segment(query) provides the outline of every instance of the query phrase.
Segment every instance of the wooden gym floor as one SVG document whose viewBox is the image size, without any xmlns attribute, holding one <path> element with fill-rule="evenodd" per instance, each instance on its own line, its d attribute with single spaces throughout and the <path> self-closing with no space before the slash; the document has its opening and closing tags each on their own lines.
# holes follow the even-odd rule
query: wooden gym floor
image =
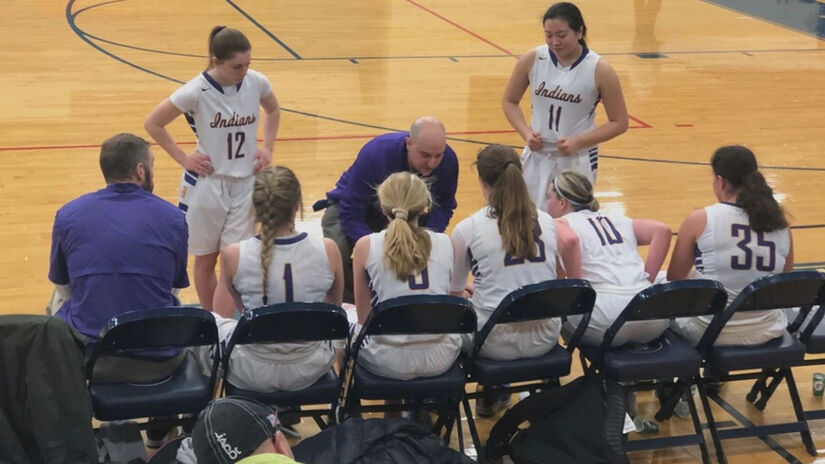
<svg viewBox="0 0 825 464">
<path fill-rule="evenodd" d="M 247 0 L 81 0 L 1 2 L 0 90 L 4 95 L 0 131 L 0 313 L 41 313 L 52 290 L 47 278 L 51 227 L 55 211 L 69 200 L 104 185 L 97 163 L 100 142 L 119 131 L 143 135 L 142 122 L 154 106 L 205 67 L 206 35 L 215 23 L 243 29 L 253 43 L 253 67 L 269 77 L 284 110 L 273 162 L 293 167 L 304 185 L 305 228 L 317 230 L 318 217 L 308 206 L 325 195 L 368 138 L 390 130 L 404 130 L 416 116 L 432 113 L 444 121 L 462 166 L 454 224 L 480 207 L 483 202 L 470 164 L 479 148 L 490 142 L 522 145 L 500 112 L 500 97 L 518 54 L 542 42 L 541 16 L 550 2 L 503 0 L 345 0 L 258 2 Z M 632 118 L 629 132 L 602 146 L 597 192 L 604 208 L 665 221 L 675 230 L 690 211 L 713 202 L 707 160 L 720 144 L 744 143 L 754 150 L 770 183 L 793 218 L 797 265 L 801 268 L 825 268 L 825 251 L 821 246 L 825 222 L 817 191 L 825 180 L 825 163 L 822 158 L 825 129 L 825 4 L 810 0 L 614 0 L 579 0 L 589 30 L 588 43 L 617 69 Z M 730 462 L 812 462 L 795 434 L 766 440 L 745 439 L 726 442 Z M 155 193 L 175 203 L 180 167 L 156 149 Z M 636 453 L 633 462 L 696 462 L 697 448 Z M 745 385 L 727 385 L 722 395 L 741 416 L 759 424 L 763 416 L 743 402 Z M 795 370 L 806 408 L 824 405 L 810 394 L 812 368 Z M 784 389 L 778 393 L 763 415 L 772 420 L 789 415 Z M 170 127 L 174 137 L 192 147 L 195 139 L 181 118 Z M 813 421 L 814 442 L 825 449 L 825 422 Z M 690 426 L 686 420 L 662 424 L 662 433 Z M 653 416 L 653 398 L 640 396 L 640 407 Z M 185 302 L 196 302 L 193 288 L 181 293 Z M 718 420 L 738 420 L 718 410 Z"/>
</svg>

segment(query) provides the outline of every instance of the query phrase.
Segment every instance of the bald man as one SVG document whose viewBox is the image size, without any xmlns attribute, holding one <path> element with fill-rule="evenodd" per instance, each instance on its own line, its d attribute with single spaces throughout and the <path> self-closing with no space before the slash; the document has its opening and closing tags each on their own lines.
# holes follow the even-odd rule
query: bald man
<svg viewBox="0 0 825 464">
<path fill-rule="evenodd" d="M 455 152 L 447 145 L 444 125 L 434 117 L 427 116 L 417 119 L 411 126 L 410 131 L 380 135 L 363 146 L 353 164 L 342 174 L 334 190 L 327 193 L 328 206 L 322 220 L 323 235 L 334 240 L 339 248 L 344 261 L 345 283 L 344 302 L 353 302 L 352 285 L 352 264 L 351 257 L 353 244 L 361 237 L 384 229 L 388 223 L 379 206 L 375 188 L 392 173 L 406 171 L 415 172 L 428 181 L 434 204 L 429 214 L 422 216 L 420 220 L 422 225 L 438 232 L 444 232 L 457 204 L 455 199 L 458 177 L 458 162 Z"/>
</svg>

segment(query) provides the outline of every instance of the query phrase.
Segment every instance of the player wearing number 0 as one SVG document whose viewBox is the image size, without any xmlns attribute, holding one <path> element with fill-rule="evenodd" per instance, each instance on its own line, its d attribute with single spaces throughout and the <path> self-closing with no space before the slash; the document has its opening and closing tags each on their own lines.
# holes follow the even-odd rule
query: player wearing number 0
<svg viewBox="0 0 825 464">
<path fill-rule="evenodd" d="M 520 57 L 505 90 L 502 100 L 502 108 L 507 119 L 525 141 L 522 159 L 525 180 L 531 197 L 536 205 L 544 207 L 548 181 L 566 169 L 572 169 L 585 175 L 594 185 L 598 166 L 598 145 L 625 132 L 628 126 L 628 116 L 619 80 L 614 70 L 596 53 L 588 49 L 585 39 L 587 29 L 579 9 L 571 3 L 559 2 L 550 7 L 542 18 L 546 44 L 530 50 Z M 526 121 L 519 104 L 529 86 L 532 114 L 530 125 Z M 597 127 L 595 123 L 595 108 L 601 99 L 607 114 L 608 121 Z"/>
<path fill-rule="evenodd" d="M 302 205 L 300 183 L 290 169 L 278 166 L 266 168 L 255 177 L 252 199 L 256 221 L 261 224 L 260 236 L 250 238 L 224 248 L 221 253 L 221 277 L 215 296 L 215 316 L 223 347 L 228 342 L 237 323 L 232 317 L 235 309 L 244 310 L 283 302 L 325 302 L 340 305 L 343 288 L 343 274 L 340 253 L 332 240 L 300 233 L 295 230 L 295 218 Z M 286 390 L 300 390 L 314 383 L 327 371 L 334 361 L 334 354 L 329 342 L 310 342 L 298 344 L 260 345 L 242 345 L 232 351 L 229 380 L 236 387 L 257 391 Z"/>
<path fill-rule="evenodd" d="M 464 295 L 469 271 L 474 276 L 471 299 L 480 329 L 507 294 L 522 286 L 557 278 L 557 254 L 568 276 L 578 278 L 581 273 L 581 258 L 576 235 L 564 224 L 556 225 L 549 215 L 539 210 L 528 196 L 518 155 L 512 148 L 492 144 L 479 152 L 476 163 L 481 189 L 487 205 L 458 224 L 452 233 L 455 261 L 451 290 L 454 295 Z M 499 325 L 491 332 L 481 352 L 482 357 L 501 360 L 540 356 L 556 346 L 561 322 L 553 319 Z M 471 349 L 471 340 L 467 339 L 464 345 L 465 350 Z"/>
<path fill-rule="evenodd" d="M 745 286 L 764 275 L 793 270 L 793 251 L 791 233 L 783 210 L 773 197 L 773 192 L 758 169 L 756 160 L 751 150 L 742 146 L 727 146 L 717 149 L 711 159 L 713 174 L 712 187 L 718 203 L 693 212 L 682 222 L 667 274 L 669 280 L 691 278 L 691 269 L 696 268 L 693 277 L 718 280 L 724 285 L 732 301 Z M 757 311 L 737 314 L 727 323 L 716 341 L 716 345 L 751 345 L 763 343 L 782 335 L 788 323 L 783 311 Z M 674 329 L 696 345 L 701 338 L 711 319 L 704 316 L 682 319 L 674 321 Z"/>
<path fill-rule="evenodd" d="M 376 304 L 388 299 L 408 295 L 448 295 L 453 260 L 452 247 L 448 235 L 427 230 L 418 224 L 419 218 L 427 213 L 433 204 L 426 182 L 412 172 L 397 172 L 389 176 L 377 189 L 380 207 L 390 221 L 386 230 L 362 237 L 356 242 L 353 253 L 353 270 L 354 292 L 359 324 L 364 324 L 371 310 Z M 363 366 L 377 375 L 400 380 L 440 375 L 452 366 L 458 356 L 461 342 L 459 335 L 378 336 L 371 337 L 362 348 L 359 360 Z"/>
<path fill-rule="evenodd" d="M 596 300 L 590 320 L 581 342 L 586 345 L 600 345 L 605 332 L 613 323 L 636 293 L 648 287 L 655 281 L 669 250 L 672 232 L 668 226 L 658 221 L 647 219 L 633 219 L 617 214 L 599 212 L 599 204 L 593 195 L 592 183 L 583 175 L 570 170 L 565 170 L 551 181 L 549 188 L 547 210 L 558 223 L 566 223 L 578 236 L 581 250 L 582 278 L 587 279 L 596 291 Z M 647 343 L 657 338 L 668 326 L 668 320 L 630 322 L 624 325 L 613 340 L 613 346 L 620 346 L 628 342 Z M 572 335 L 581 318 L 573 315 L 562 329 L 565 336 Z M 647 260 L 643 261 L 637 249 L 638 245 L 650 245 Z"/>
<path fill-rule="evenodd" d="M 270 164 L 280 115 L 278 102 L 266 77 L 250 68 L 251 47 L 247 38 L 238 30 L 216 25 L 208 36 L 209 66 L 205 71 L 181 87 L 154 109 L 145 122 L 145 129 L 164 150 L 184 168 L 180 191 L 179 207 L 185 211 L 189 230 L 189 253 L 195 255 L 193 276 L 197 293 L 203 308 L 211 310 L 217 279 L 215 271 L 219 249 L 249 237 L 255 232 L 250 199 L 255 174 Z M 198 137 L 196 149 L 189 154 L 177 144 L 165 127 L 183 113 Z M 263 146 L 257 146 L 257 132 L 261 105 L 265 111 Z"/>
</svg>

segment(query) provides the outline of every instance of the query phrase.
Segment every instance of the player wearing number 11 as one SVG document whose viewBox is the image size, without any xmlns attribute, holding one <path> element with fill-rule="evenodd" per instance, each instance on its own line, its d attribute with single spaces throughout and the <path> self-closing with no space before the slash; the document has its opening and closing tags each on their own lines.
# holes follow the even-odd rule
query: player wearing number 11
<svg viewBox="0 0 825 464">
<path fill-rule="evenodd" d="M 587 29 L 579 9 L 573 3 L 559 2 L 550 7 L 542 18 L 546 43 L 528 51 L 519 58 L 502 98 L 502 108 L 507 119 L 525 141 L 522 159 L 525 180 L 531 197 L 536 205 L 543 206 L 549 181 L 566 169 L 572 169 L 586 176 L 594 185 L 598 166 L 598 144 L 609 140 L 625 132 L 628 126 L 628 116 L 619 80 L 612 67 L 596 53 L 588 49 L 585 39 Z M 532 114 L 530 125 L 526 122 L 519 103 L 529 86 Z M 597 127 L 595 123 L 595 107 L 602 99 L 608 120 Z"/>
<path fill-rule="evenodd" d="M 723 284 L 729 295 L 728 302 L 733 301 L 742 289 L 756 279 L 774 273 L 793 270 L 793 252 L 791 232 L 783 210 L 773 196 L 773 192 L 758 169 L 756 160 L 751 150 L 742 146 L 727 146 L 717 149 L 711 159 L 713 174 L 712 187 L 718 203 L 693 212 L 682 223 L 672 256 L 667 275 L 669 281 L 690 278 L 691 268 L 695 268 L 695 277 L 717 280 Z M 753 311 L 734 314 L 717 339 L 717 345 L 746 345 L 761 344 L 782 335 L 788 325 L 784 311 Z M 675 329 L 696 345 L 710 322 L 710 317 L 701 316 L 697 318 L 675 320 Z"/>
<path fill-rule="evenodd" d="M 166 152 L 184 168 L 180 191 L 179 207 L 185 211 L 189 230 L 189 253 L 195 255 L 194 274 L 195 287 L 202 306 L 211 311 L 217 280 L 215 271 L 219 249 L 254 235 L 254 222 L 252 217 L 250 199 L 255 174 L 270 164 L 279 122 L 279 106 L 267 77 L 249 68 L 252 47 L 242 32 L 217 25 L 208 36 L 209 64 L 207 69 L 181 87 L 154 109 L 145 122 L 145 129 Z M 165 127 L 182 113 L 198 137 L 196 149 L 189 154 L 178 145 Z M 257 132 L 261 105 L 264 110 L 263 146 L 257 146 Z"/>
</svg>

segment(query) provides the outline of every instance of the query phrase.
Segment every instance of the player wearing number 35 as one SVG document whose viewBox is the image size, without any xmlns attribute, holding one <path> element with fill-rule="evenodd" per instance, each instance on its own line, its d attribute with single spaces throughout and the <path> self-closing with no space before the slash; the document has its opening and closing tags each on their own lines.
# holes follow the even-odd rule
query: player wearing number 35
<svg viewBox="0 0 825 464">
<path fill-rule="evenodd" d="M 332 240 L 300 233 L 295 230 L 295 218 L 302 205 L 300 183 L 290 169 L 278 166 L 265 168 L 255 178 L 252 200 L 256 219 L 261 225 L 260 236 L 250 238 L 229 246 L 221 251 L 221 277 L 215 296 L 215 317 L 223 347 L 228 342 L 237 323 L 232 317 L 235 308 L 242 310 L 286 302 L 325 302 L 340 305 L 343 288 L 343 274 L 340 253 Z M 326 342 L 309 342 L 294 344 L 260 345 L 241 345 L 232 352 L 229 381 L 236 387 L 257 391 L 286 390 L 299 390 L 313 384 L 329 369 L 334 359 L 332 346 Z"/>
<path fill-rule="evenodd" d="M 251 211 L 250 198 L 255 174 L 270 164 L 279 122 L 279 105 L 268 80 L 262 74 L 250 69 L 251 45 L 241 31 L 217 25 L 208 36 L 209 62 L 207 69 L 181 87 L 154 109 L 145 122 L 144 128 L 166 152 L 184 168 L 179 195 L 179 208 L 185 211 L 189 230 L 189 253 L 194 255 L 194 281 L 199 300 L 205 309 L 211 310 L 217 280 L 215 271 L 219 249 L 254 235 L 254 224 Z M 165 127 L 183 113 L 197 136 L 197 147 L 188 154 L 175 141 Z M 257 146 L 257 131 L 261 105 L 265 110 L 263 146 Z"/>
<path fill-rule="evenodd" d="M 561 2 L 549 7 L 543 18 L 543 26 L 546 43 L 528 51 L 519 58 L 502 98 L 502 108 L 507 119 L 525 142 L 522 158 L 525 179 L 531 197 L 537 206 L 544 207 L 548 181 L 567 168 L 585 175 L 594 185 L 598 166 L 598 144 L 609 140 L 625 132 L 628 126 L 628 116 L 619 80 L 614 70 L 596 53 L 588 49 L 585 39 L 587 29 L 579 9 L 573 3 Z M 529 86 L 532 114 L 529 126 L 518 103 Z M 597 127 L 595 123 L 595 107 L 602 100 L 608 120 Z"/>
<path fill-rule="evenodd" d="M 557 255 L 569 277 L 577 278 L 581 277 L 581 256 L 576 235 L 565 224 L 557 225 L 549 215 L 539 210 L 529 197 L 522 175 L 522 168 L 517 154 L 512 148 L 500 145 L 493 145 L 480 150 L 476 162 L 480 187 L 487 205 L 458 224 L 452 233 L 455 261 L 451 290 L 452 294 L 459 296 L 464 293 L 469 271 L 473 276 L 473 288 L 471 299 L 480 329 L 506 295 L 520 287 L 557 278 Z M 497 325 L 488 337 L 481 352 L 481 357 L 504 360 L 541 356 L 550 350 L 557 344 L 560 327 L 558 319 L 550 319 Z M 471 340 L 465 336 L 464 350 L 472 348 Z"/>
<path fill-rule="evenodd" d="M 596 291 L 596 299 L 588 327 L 581 341 L 585 345 L 600 345 L 605 332 L 615 321 L 636 293 L 650 286 L 656 279 L 669 250 L 672 232 L 668 226 L 658 221 L 647 219 L 632 219 L 620 214 L 599 212 L 599 202 L 594 198 L 592 185 L 585 176 L 574 171 L 566 170 L 552 180 L 549 187 L 547 211 L 560 223 L 567 224 L 579 238 L 582 259 L 582 277 L 588 280 Z M 647 343 L 657 338 L 669 326 L 666 320 L 630 322 L 624 325 L 613 340 L 613 346 L 620 346 L 628 342 Z M 570 336 L 578 325 L 580 316 L 572 316 L 563 329 L 563 335 Z M 650 245 L 647 260 L 643 261 L 637 249 L 638 245 Z"/>
<path fill-rule="evenodd" d="M 710 160 L 713 172 L 712 185 L 718 203 L 693 212 L 682 223 L 667 273 L 668 280 L 690 278 L 691 268 L 695 268 L 695 277 L 714 279 L 724 284 L 731 302 L 746 285 L 763 276 L 793 270 L 793 252 L 791 232 L 783 210 L 773 197 L 773 192 L 758 169 L 756 160 L 751 150 L 742 146 L 727 146 L 718 148 Z M 784 311 L 755 311 L 735 315 L 726 325 L 716 341 L 716 345 L 750 345 L 761 344 L 782 335 L 788 323 Z M 675 329 L 694 344 L 698 342 L 708 325 L 709 317 L 675 320 Z"/>
</svg>

